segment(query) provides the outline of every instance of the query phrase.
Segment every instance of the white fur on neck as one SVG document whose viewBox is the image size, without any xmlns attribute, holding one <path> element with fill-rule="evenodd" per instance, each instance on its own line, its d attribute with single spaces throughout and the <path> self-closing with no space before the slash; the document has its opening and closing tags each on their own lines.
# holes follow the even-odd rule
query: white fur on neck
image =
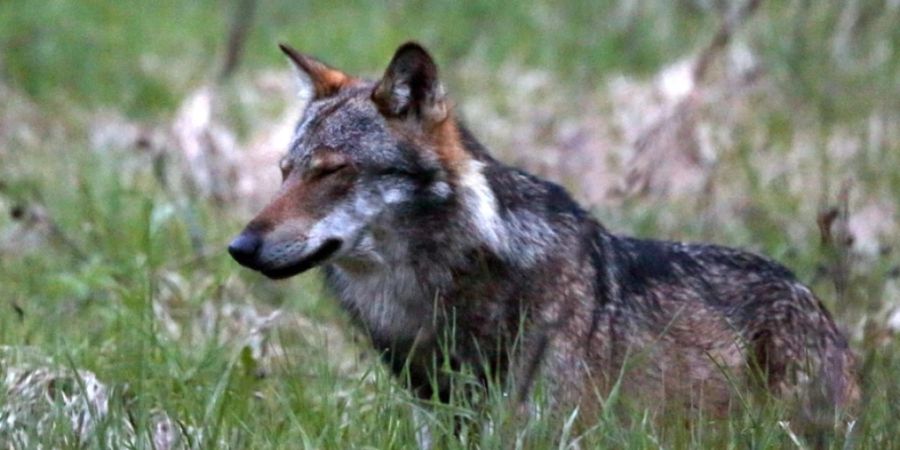
<svg viewBox="0 0 900 450">
<path fill-rule="evenodd" d="M 499 214 L 499 209 L 497 200 L 483 173 L 484 163 L 473 159 L 469 159 L 463 163 L 463 167 L 460 173 L 460 183 L 463 205 L 467 210 L 466 216 L 469 217 L 479 238 L 488 244 L 489 248 L 499 254 L 505 254 L 508 249 L 507 231 L 503 221 Z"/>
</svg>

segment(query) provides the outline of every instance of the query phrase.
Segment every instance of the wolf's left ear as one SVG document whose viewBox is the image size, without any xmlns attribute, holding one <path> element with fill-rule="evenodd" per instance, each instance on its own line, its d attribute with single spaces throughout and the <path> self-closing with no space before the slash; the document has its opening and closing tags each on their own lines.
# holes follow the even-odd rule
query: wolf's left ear
<svg viewBox="0 0 900 450">
<path fill-rule="evenodd" d="M 351 81 L 351 77 L 340 71 L 312 57 L 299 52 L 286 44 L 282 43 L 278 46 L 291 61 L 298 75 L 303 86 L 303 90 L 307 90 L 312 92 L 301 92 L 301 95 L 315 99 L 320 99 L 333 95 L 342 87 L 346 85 Z"/>
<path fill-rule="evenodd" d="M 424 122 L 434 124 L 442 121 L 448 116 L 448 107 L 443 87 L 438 78 L 437 66 L 427 51 L 417 43 L 409 42 L 398 48 L 383 77 L 373 90 L 372 98 L 384 116 L 400 118 L 412 117 Z"/>
</svg>

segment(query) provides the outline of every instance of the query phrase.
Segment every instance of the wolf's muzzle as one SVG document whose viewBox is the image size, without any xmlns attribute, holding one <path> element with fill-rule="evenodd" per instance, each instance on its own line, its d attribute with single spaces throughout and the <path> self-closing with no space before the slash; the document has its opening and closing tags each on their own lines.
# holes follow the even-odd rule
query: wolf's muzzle
<svg viewBox="0 0 900 450">
<path fill-rule="evenodd" d="M 228 247 L 228 251 L 235 260 L 242 265 L 252 269 L 257 270 L 258 253 L 262 245 L 262 239 L 257 233 L 250 231 L 244 231 L 233 240 Z"/>
<path fill-rule="evenodd" d="M 318 265 L 327 260 L 337 252 L 342 247 L 342 241 L 338 239 L 329 239 L 322 244 L 319 248 L 297 261 L 289 265 L 275 268 L 264 268 L 260 271 L 266 276 L 273 279 L 282 279 L 297 275 Z"/>
</svg>

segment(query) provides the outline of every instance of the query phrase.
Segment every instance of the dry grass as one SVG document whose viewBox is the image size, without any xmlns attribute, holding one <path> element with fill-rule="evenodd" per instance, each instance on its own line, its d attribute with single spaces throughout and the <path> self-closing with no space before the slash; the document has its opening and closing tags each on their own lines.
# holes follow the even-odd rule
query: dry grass
<svg viewBox="0 0 900 450">
<path fill-rule="evenodd" d="M 9 211 L 0 220 L 0 374 L 0 446 L 94 447 L 123 446 L 162 448 L 224 447 L 403 448 L 412 444 L 417 429 L 410 423 L 411 400 L 387 375 L 311 277 L 276 285 L 239 270 L 224 254 L 224 242 L 278 186 L 276 162 L 289 138 L 298 108 L 288 70 L 253 60 L 228 81 L 185 71 L 203 58 L 196 52 L 170 65 L 150 50 L 139 58 L 147 73 L 162 74 L 175 93 L 150 116 L 133 113 L 130 108 L 82 103 L 77 95 L 54 100 L 30 84 L 0 82 L 0 211 Z M 712 26 L 681 55 L 652 39 L 616 49 L 634 58 L 611 62 L 595 47 L 571 57 L 534 58 L 512 40 L 500 58 L 490 37 L 478 37 L 463 51 L 450 42 L 438 54 L 452 54 L 441 67 L 464 119 L 499 158 L 563 184 L 615 231 L 679 240 L 710 240 L 763 252 L 789 265 L 820 294 L 850 335 L 863 361 L 864 412 L 852 430 L 837 433 L 832 446 L 885 448 L 895 441 L 896 353 L 900 325 L 899 198 L 900 108 L 889 100 L 895 90 L 897 38 L 889 26 L 900 14 L 897 1 L 851 1 L 841 5 L 772 2 L 722 40 Z M 737 447 L 772 448 L 806 445 L 775 408 L 743 411 L 727 423 L 685 429 L 658 424 L 641 416 L 618 418 L 606 413 L 591 430 L 574 430 L 562 420 L 511 421 L 501 399 L 487 401 L 486 412 L 465 403 L 432 406 L 424 416 L 451 449 L 455 415 L 487 418 L 490 428 L 465 430 L 459 437 L 474 446 L 498 447 L 512 435 L 525 447 Z M 671 8 L 691 8 L 721 24 L 719 2 L 675 2 L 655 5 L 616 1 L 603 32 L 680 41 L 679 26 L 697 23 L 671 14 Z M 581 4 L 552 9 L 542 3 L 507 25 L 535 17 L 537 29 L 572 23 L 572 35 L 584 40 L 596 33 L 593 23 L 577 29 Z M 458 14 L 449 7 L 447 31 L 459 26 L 474 36 L 479 10 Z M 534 47 L 556 50 L 582 48 L 561 38 Z M 656 51 L 665 56 L 649 69 L 642 58 Z M 605 72 L 589 77 L 572 76 L 567 69 L 590 72 L 600 66 Z M 369 59 L 387 59 L 388 48 Z M 312 8 L 326 20 L 333 13 Z M 791 33 L 771 27 L 793 25 Z"/>
</svg>

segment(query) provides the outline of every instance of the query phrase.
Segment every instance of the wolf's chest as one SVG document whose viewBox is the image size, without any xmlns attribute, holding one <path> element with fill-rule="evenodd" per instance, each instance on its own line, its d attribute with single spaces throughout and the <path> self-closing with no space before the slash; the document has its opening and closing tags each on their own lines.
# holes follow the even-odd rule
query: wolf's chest
<svg viewBox="0 0 900 450">
<path fill-rule="evenodd" d="M 411 267 L 400 265 L 389 269 L 360 272 L 350 272 L 337 267 L 330 268 L 327 280 L 338 296 L 343 307 L 360 322 L 363 327 L 373 338 L 389 341 L 401 341 L 413 339 L 422 332 L 430 330 L 433 325 L 434 297 L 438 293 L 430 291 L 427 285 L 419 282 Z"/>
</svg>

